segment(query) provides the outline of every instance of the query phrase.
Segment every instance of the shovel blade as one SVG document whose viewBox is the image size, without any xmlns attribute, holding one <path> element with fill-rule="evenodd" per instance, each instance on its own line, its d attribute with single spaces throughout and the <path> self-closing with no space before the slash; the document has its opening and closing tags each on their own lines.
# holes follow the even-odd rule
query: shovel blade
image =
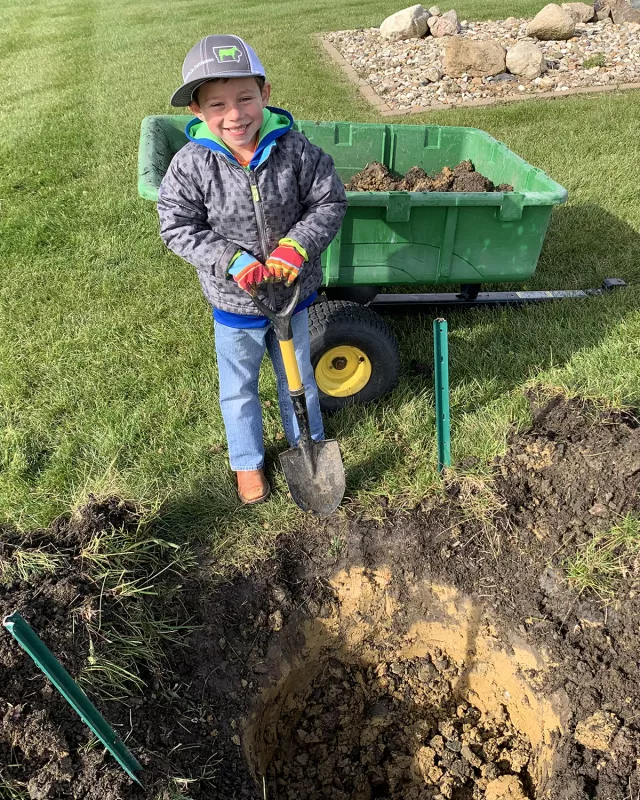
<svg viewBox="0 0 640 800">
<path fill-rule="evenodd" d="M 327 517 L 336 510 L 343 498 L 345 490 L 345 474 L 338 442 L 334 439 L 312 443 L 306 452 L 300 447 L 291 448 L 280 454 L 280 461 L 292 499 L 302 510 L 311 512 L 320 517 Z"/>
</svg>

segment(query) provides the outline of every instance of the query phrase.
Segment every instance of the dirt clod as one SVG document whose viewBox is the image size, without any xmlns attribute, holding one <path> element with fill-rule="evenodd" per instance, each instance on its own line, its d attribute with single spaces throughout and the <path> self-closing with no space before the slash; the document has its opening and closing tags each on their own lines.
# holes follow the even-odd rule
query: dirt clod
<svg viewBox="0 0 640 800">
<path fill-rule="evenodd" d="M 583 746 L 592 749 L 606 752 L 610 749 L 616 735 L 620 729 L 620 722 L 615 715 L 604 711 L 598 711 L 586 719 L 581 721 L 576 725 L 575 736 L 576 741 Z"/>
<path fill-rule="evenodd" d="M 514 188 L 506 183 L 497 186 L 475 170 L 471 161 L 467 160 L 461 162 L 453 169 L 445 166 L 440 173 L 430 176 L 421 167 L 415 166 L 409 169 L 404 177 L 394 173 L 379 162 L 371 162 L 360 172 L 353 176 L 346 186 L 347 191 L 383 191 L 434 192 L 511 192 Z"/>
<path fill-rule="evenodd" d="M 485 800 L 527 800 L 521 783 L 519 779 L 513 776 L 504 776 L 491 781 L 487 784 L 486 791 Z"/>
</svg>

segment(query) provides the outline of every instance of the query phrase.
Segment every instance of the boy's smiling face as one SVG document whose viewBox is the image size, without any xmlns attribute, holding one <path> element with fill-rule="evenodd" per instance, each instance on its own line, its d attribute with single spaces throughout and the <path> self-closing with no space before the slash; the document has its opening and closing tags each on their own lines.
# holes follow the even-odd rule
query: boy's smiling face
<svg viewBox="0 0 640 800">
<path fill-rule="evenodd" d="M 252 151 L 256 136 L 263 122 L 263 108 L 267 105 L 270 94 L 270 84 L 266 82 L 261 90 L 254 76 L 224 80 L 208 81 L 199 87 L 196 94 L 197 99 L 190 104 L 189 108 L 197 117 L 206 123 L 211 133 L 223 140 L 232 152 L 244 155 Z"/>
</svg>

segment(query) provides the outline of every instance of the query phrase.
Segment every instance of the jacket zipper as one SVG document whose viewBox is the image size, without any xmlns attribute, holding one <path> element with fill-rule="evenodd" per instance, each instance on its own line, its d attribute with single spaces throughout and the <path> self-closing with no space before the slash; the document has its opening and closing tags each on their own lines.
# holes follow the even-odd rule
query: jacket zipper
<svg viewBox="0 0 640 800">
<path fill-rule="evenodd" d="M 266 224 L 261 203 L 261 199 L 254 170 L 248 171 L 238 165 L 229 162 L 230 166 L 243 172 L 247 175 L 249 181 L 254 209 L 264 257 L 262 262 L 265 263 L 269 255 L 268 248 L 268 241 L 266 233 Z M 275 301 L 273 283 L 267 283 L 267 289 L 271 305 L 275 308 Z"/>
<path fill-rule="evenodd" d="M 266 224 L 261 203 L 261 199 L 258 188 L 254 170 L 248 171 L 240 166 L 228 160 L 229 167 L 245 174 L 248 178 L 250 186 L 255 215 L 260 237 L 261 245 L 263 249 L 263 264 L 269 256 L 268 247 L 268 241 L 266 233 Z"/>
<path fill-rule="evenodd" d="M 264 263 L 269 256 L 268 249 L 268 242 L 266 234 L 266 224 L 256 179 L 255 173 L 252 169 L 248 174 L 251 189 L 252 197 L 263 251 Z"/>
</svg>

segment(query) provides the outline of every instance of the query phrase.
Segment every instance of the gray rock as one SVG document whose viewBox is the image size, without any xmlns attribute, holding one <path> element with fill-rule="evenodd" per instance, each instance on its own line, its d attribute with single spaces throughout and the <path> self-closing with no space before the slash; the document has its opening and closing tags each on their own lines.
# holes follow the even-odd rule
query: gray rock
<svg viewBox="0 0 640 800">
<path fill-rule="evenodd" d="M 432 664 L 427 664 L 426 666 L 418 670 L 417 676 L 419 680 L 424 683 L 428 683 L 432 681 L 437 677 L 438 673 L 434 665 Z"/>
<path fill-rule="evenodd" d="M 594 6 L 586 3 L 578 2 L 571 2 L 569 3 L 563 3 L 561 8 L 569 13 L 574 19 L 576 23 L 587 23 L 593 20 L 595 15 L 595 11 Z"/>
<path fill-rule="evenodd" d="M 605 616 L 604 612 L 594 604 L 587 601 L 583 601 L 576 606 L 576 616 L 583 628 L 597 628 L 604 627 L 605 623 Z"/>
<path fill-rule="evenodd" d="M 462 746 L 461 742 L 452 738 L 445 743 L 445 747 L 455 754 L 461 752 Z"/>
<path fill-rule="evenodd" d="M 521 41 L 508 50 L 506 56 L 506 67 L 508 71 L 512 73 L 528 80 L 532 80 L 541 75 L 545 66 L 545 59 L 543 54 L 539 47 L 533 42 L 525 41 Z"/>
<path fill-rule="evenodd" d="M 443 15 L 434 18 L 430 18 L 428 23 L 431 34 L 435 37 L 452 36 L 456 35 L 460 30 L 457 14 L 454 10 L 450 10 Z"/>
<path fill-rule="evenodd" d="M 443 73 L 435 66 L 431 66 L 423 71 L 422 76 L 426 81 L 435 83 L 439 81 L 443 77 Z"/>
<path fill-rule="evenodd" d="M 463 745 L 461 748 L 461 756 L 466 760 L 474 767 L 479 769 L 482 765 L 482 759 L 473 752 L 468 745 Z"/>
<path fill-rule="evenodd" d="M 427 33 L 428 27 L 429 12 L 420 4 L 418 4 L 399 11 L 388 17 L 380 24 L 380 34 L 391 41 L 413 38 L 421 38 Z"/>
<path fill-rule="evenodd" d="M 610 10 L 608 5 L 607 0 L 595 0 L 594 8 L 596 21 L 606 18 L 610 17 Z"/>
<path fill-rule="evenodd" d="M 541 10 L 529 23 L 526 30 L 527 36 L 541 40 L 565 40 L 570 38 L 575 35 L 576 25 L 573 17 L 566 11 L 556 4 L 550 3 Z"/>
<path fill-rule="evenodd" d="M 614 24 L 630 23 L 640 23 L 640 8 L 634 7 L 626 0 L 607 0 L 607 5 L 609 6 Z"/>
<path fill-rule="evenodd" d="M 444 69 L 447 76 L 460 77 L 465 74 L 474 77 L 483 77 L 496 75 L 505 71 L 506 64 L 505 51 L 500 44 L 490 41 L 478 41 L 461 37 L 454 37 L 445 44 L 444 61 Z"/>
<path fill-rule="evenodd" d="M 488 81 L 493 82 L 517 82 L 518 78 L 510 73 L 506 72 L 502 72 L 494 76 L 488 76 Z"/>
<path fill-rule="evenodd" d="M 441 15 L 441 11 L 439 6 L 434 6 L 430 8 L 429 9 L 429 14 L 432 16 L 439 16 Z"/>
<path fill-rule="evenodd" d="M 540 587 L 544 593 L 550 597 L 554 597 L 560 595 L 564 589 L 564 584 L 562 574 L 551 567 L 547 567 L 540 577 L 539 582 Z"/>
</svg>

